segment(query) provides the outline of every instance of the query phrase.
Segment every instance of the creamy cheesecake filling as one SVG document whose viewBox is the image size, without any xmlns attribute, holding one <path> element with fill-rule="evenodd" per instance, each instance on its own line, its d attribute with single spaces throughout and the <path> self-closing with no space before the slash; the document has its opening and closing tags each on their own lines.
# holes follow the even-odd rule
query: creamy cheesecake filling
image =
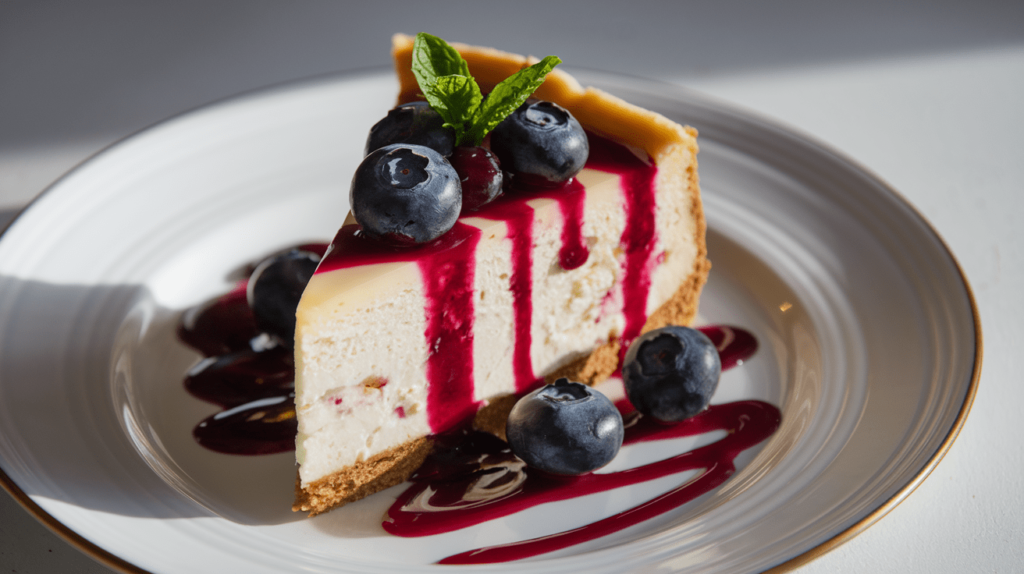
<svg viewBox="0 0 1024 574">
<path fill-rule="evenodd" d="M 427 437 L 459 422 L 481 406 L 474 423 L 500 435 L 512 394 L 530 387 L 546 376 L 567 375 L 594 383 L 614 372 L 628 343 L 642 332 L 669 324 L 690 324 L 710 266 L 706 258 L 705 227 L 696 168 L 696 131 L 595 89 L 581 87 L 571 76 L 555 69 L 534 96 L 566 107 L 591 133 L 591 156 L 578 181 L 559 193 L 510 194 L 466 218 L 432 247 L 402 254 L 355 240 L 356 227 L 342 228 L 306 290 L 297 312 L 296 357 L 297 459 L 300 465 L 295 508 L 316 514 L 400 482 L 412 474 L 431 446 Z M 536 60 L 491 49 L 454 44 L 485 91 L 513 73 Z M 419 99 L 420 90 L 411 72 L 412 37 L 397 35 L 392 39 L 401 102 Z"/>
<path fill-rule="evenodd" d="M 359 237 L 354 226 L 342 229 L 304 293 L 297 316 L 296 403 L 300 419 L 296 453 L 303 485 L 387 450 L 428 434 L 441 432 L 465 420 L 490 399 L 530 389 L 544 376 L 586 355 L 609 340 L 637 337 L 648 317 L 696 270 L 698 249 L 693 240 L 693 205 L 689 194 L 677 193 L 686 170 L 663 175 L 654 165 L 601 138 L 592 138 L 592 160 L 578 178 L 577 189 L 509 195 L 494 207 L 466 217 L 436 245 L 411 252 L 394 251 Z"/>
</svg>

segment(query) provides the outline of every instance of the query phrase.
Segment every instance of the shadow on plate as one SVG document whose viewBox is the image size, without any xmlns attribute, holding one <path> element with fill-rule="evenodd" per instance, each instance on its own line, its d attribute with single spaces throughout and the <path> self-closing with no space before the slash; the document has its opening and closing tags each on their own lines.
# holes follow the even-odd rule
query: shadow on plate
<svg viewBox="0 0 1024 574">
<path fill-rule="evenodd" d="M 120 426 L 111 393 L 111 348 L 123 317 L 115 310 L 127 308 L 143 294 L 140 287 L 60 285 L 0 276 L 0 290 L 5 291 L 4 306 L 0 311 L 0 444 L 4 470 L 17 486 L 46 510 L 46 500 L 122 515 L 157 518 L 185 518 L 209 515 L 175 491 L 148 468 Z"/>
</svg>

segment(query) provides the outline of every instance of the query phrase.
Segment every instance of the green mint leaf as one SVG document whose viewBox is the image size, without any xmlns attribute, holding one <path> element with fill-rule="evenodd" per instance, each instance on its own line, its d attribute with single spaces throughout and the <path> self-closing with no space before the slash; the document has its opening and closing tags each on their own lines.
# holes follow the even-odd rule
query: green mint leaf
<svg viewBox="0 0 1024 574">
<path fill-rule="evenodd" d="M 536 64 L 520 71 L 498 84 L 483 103 L 479 86 L 470 74 L 468 65 L 458 52 L 441 38 L 422 32 L 416 35 L 412 53 L 412 71 L 422 92 L 430 106 L 442 116 L 446 125 L 455 131 L 457 145 L 480 145 L 485 135 L 527 100 L 543 82 L 545 76 L 562 61 L 554 56 L 548 56 Z"/>
<path fill-rule="evenodd" d="M 482 95 L 478 85 L 469 72 L 468 65 L 457 51 L 441 38 L 422 32 L 416 35 L 412 55 L 412 71 L 423 94 L 430 106 L 441 115 L 445 122 L 445 126 L 452 128 L 455 132 L 457 143 L 464 138 L 466 124 L 477 111 Z"/>
<path fill-rule="evenodd" d="M 412 70 L 422 91 L 426 93 L 439 77 L 453 75 L 470 76 L 468 66 L 459 53 L 442 39 L 423 32 L 416 35 L 412 55 Z"/>
<path fill-rule="evenodd" d="M 557 56 L 548 56 L 539 62 L 514 74 L 497 85 L 482 104 L 477 108 L 463 137 L 457 138 L 456 145 L 462 145 L 469 142 L 477 146 L 482 143 L 484 136 L 525 102 L 543 82 L 546 75 L 562 62 Z"/>
<path fill-rule="evenodd" d="M 432 108 L 440 114 L 445 121 L 445 127 L 452 128 L 455 132 L 457 142 L 463 138 L 466 124 L 477 110 L 482 98 L 481 92 L 473 77 L 458 75 L 447 75 L 436 78 L 435 82 L 428 88 L 424 90 L 424 94 Z"/>
</svg>

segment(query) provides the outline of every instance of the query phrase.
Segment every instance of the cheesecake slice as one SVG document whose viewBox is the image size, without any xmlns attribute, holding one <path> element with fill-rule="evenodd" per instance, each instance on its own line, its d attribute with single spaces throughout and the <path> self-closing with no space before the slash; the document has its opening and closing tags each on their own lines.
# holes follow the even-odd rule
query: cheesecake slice
<svg viewBox="0 0 1024 574">
<path fill-rule="evenodd" d="M 500 435 L 515 397 L 559 375 L 592 384 L 614 373 L 627 344 L 640 333 L 669 324 L 689 324 L 696 314 L 698 299 L 711 264 L 706 259 L 705 226 L 698 186 L 695 131 L 595 89 L 581 87 L 571 76 L 555 69 L 534 96 L 561 104 L 588 130 L 591 152 L 586 166 L 573 183 L 560 190 L 516 189 L 476 212 L 462 215 L 454 228 L 431 245 L 398 251 L 367 239 L 351 220 L 341 228 L 304 292 L 297 311 L 295 346 L 296 455 L 299 468 L 294 509 L 314 515 L 404 481 L 421 463 L 432 447 L 431 436 L 471 423 Z M 455 44 L 484 91 L 536 60 L 489 49 Z M 400 87 L 399 102 L 415 100 L 420 90 L 411 71 L 413 38 L 400 35 L 394 37 L 394 56 Z"/>
</svg>

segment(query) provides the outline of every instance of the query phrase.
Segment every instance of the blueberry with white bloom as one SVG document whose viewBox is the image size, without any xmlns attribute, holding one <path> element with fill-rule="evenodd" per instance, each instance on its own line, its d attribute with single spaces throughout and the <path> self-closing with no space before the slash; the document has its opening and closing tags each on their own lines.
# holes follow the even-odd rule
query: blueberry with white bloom
<svg viewBox="0 0 1024 574">
<path fill-rule="evenodd" d="M 303 291 L 317 268 L 320 258 L 318 254 L 307 251 L 293 249 L 286 252 L 275 255 L 261 262 L 251 274 L 247 287 L 247 300 L 252 310 L 258 327 L 289 348 L 293 344 L 296 321 L 296 310 Z"/>
<path fill-rule="evenodd" d="M 634 341 L 625 356 L 622 372 L 626 392 L 630 401 L 639 412 L 662 422 L 679 422 L 700 413 L 707 407 L 717 387 L 721 372 L 721 360 L 716 348 L 709 338 L 698 330 L 686 327 L 670 326 L 648 332 Z"/>
<path fill-rule="evenodd" d="M 532 185 L 556 187 L 571 179 L 583 168 L 589 156 L 589 143 L 586 134 L 581 125 L 568 110 L 554 103 L 545 101 L 528 101 L 500 123 L 491 133 L 491 149 L 499 158 L 503 169 L 513 174 L 514 181 L 520 181 Z"/>
<path fill-rule="evenodd" d="M 384 146 L 401 143 L 421 145 L 431 148 L 446 157 L 451 155 L 455 146 L 455 132 L 450 128 L 444 127 L 444 119 L 426 101 L 417 101 L 399 105 L 389 111 L 387 115 L 371 128 L 365 145 L 364 156 Z"/>
<path fill-rule="evenodd" d="M 434 150 L 424 146 L 408 144 L 394 144 L 377 149 L 366 156 L 354 175 L 350 191 L 350 203 L 353 215 L 367 236 L 398 246 L 409 246 L 427 243 L 441 236 L 453 227 L 461 211 L 462 194 L 459 176 L 447 160 Z"/>
<path fill-rule="evenodd" d="M 619 412 L 607 397 L 585 385 L 562 378 L 527 395 L 518 401 L 509 414 L 506 425 L 506 436 L 512 451 L 531 467 L 558 475 L 580 475 L 601 468 L 613 459 L 621 447 L 624 434 L 623 420 Z"/>
</svg>

